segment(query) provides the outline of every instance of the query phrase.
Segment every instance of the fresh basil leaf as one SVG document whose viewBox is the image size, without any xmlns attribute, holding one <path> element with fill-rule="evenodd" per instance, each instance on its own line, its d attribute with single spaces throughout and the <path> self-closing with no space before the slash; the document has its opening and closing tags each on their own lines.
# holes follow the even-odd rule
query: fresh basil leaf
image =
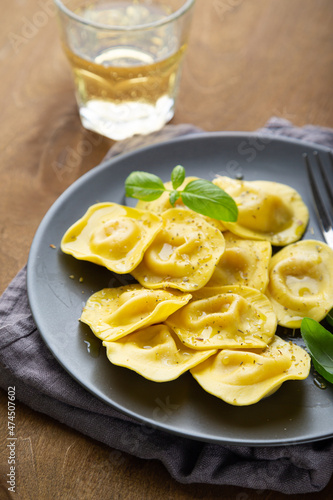
<svg viewBox="0 0 333 500">
<path fill-rule="evenodd" d="M 312 361 L 315 371 L 328 381 L 332 383 L 333 383 L 333 375 L 326 371 L 324 367 L 323 367 L 318 363 L 314 357 L 312 357 Z"/>
<path fill-rule="evenodd" d="M 160 197 L 163 192 L 165 191 L 165 187 L 162 180 L 157 176 L 153 174 L 145 172 L 137 171 L 133 171 L 127 178 L 125 182 L 125 188 L 126 196 L 136 198 L 145 201 L 151 201 L 155 200 Z"/>
<path fill-rule="evenodd" d="M 301 325 L 301 334 L 308 349 L 312 359 L 315 368 L 317 372 L 330 382 L 333 383 L 333 335 L 318 322 L 310 318 L 303 318 Z"/>
<path fill-rule="evenodd" d="M 173 188 L 175 191 L 183 182 L 185 178 L 185 168 L 180 165 L 177 166 L 173 168 L 171 175 L 171 179 Z"/>
<path fill-rule="evenodd" d="M 180 192 L 176 190 L 175 190 L 171 192 L 170 191 L 169 198 L 170 203 L 174 208 L 175 203 L 180 196 Z"/>
<path fill-rule="evenodd" d="M 237 205 L 231 196 L 230 196 L 223 190 L 209 181 L 201 179 L 190 181 L 181 193 L 181 196 L 184 204 L 193 210 L 203 215 L 205 215 L 218 220 L 233 222 L 237 221 L 238 213 Z"/>
</svg>

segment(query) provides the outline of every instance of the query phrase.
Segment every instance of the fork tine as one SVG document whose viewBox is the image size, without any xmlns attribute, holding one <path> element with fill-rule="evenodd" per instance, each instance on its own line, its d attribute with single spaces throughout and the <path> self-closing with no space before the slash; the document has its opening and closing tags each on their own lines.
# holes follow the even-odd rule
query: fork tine
<svg viewBox="0 0 333 500">
<path fill-rule="evenodd" d="M 330 150 L 327 154 L 328 157 L 330 161 L 329 160 L 330 166 L 329 164 L 330 168 L 330 171 L 333 175 L 333 150 Z"/>
<path fill-rule="evenodd" d="M 303 156 L 305 160 L 306 168 L 311 189 L 314 201 L 314 206 L 317 216 L 318 221 L 324 238 L 329 245 L 333 248 L 333 221 L 325 207 L 322 201 L 322 198 L 319 191 L 318 186 L 313 174 L 310 163 L 309 158 L 307 153 L 304 153 Z M 323 179 L 328 190 L 330 185 L 330 184 L 326 175 L 324 173 Z M 320 172 L 324 171 L 322 164 L 321 165 Z"/>
<path fill-rule="evenodd" d="M 333 212 L 333 192 L 332 187 L 324 169 L 323 166 L 321 159 L 317 151 L 313 153 L 317 161 L 318 166 L 323 179 L 327 194 L 328 197 L 330 202 L 330 207 L 332 214 Z M 333 166 L 333 162 L 332 155 L 329 155 L 330 158 Z"/>
</svg>

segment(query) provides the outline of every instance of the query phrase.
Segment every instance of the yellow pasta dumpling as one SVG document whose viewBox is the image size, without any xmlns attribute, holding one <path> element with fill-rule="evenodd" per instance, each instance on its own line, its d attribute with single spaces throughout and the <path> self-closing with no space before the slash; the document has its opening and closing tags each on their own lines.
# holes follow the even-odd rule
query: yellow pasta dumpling
<svg viewBox="0 0 333 500">
<path fill-rule="evenodd" d="M 289 186 L 279 183 L 267 181 L 243 181 L 221 176 L 212 181 L 234 198 L 238 208 L 238 217 L 237 222 L 224 222 L 225 227 L 230 231 L 244 238 L 270 241 L 273 245 L 282 246 L 299 240 L 305 231 L 309 218 L 308 210 L 298 192 Z"/>
<path fill-rule="evenodd" d="M 61 248 L 63 252 L 72 255 L 77 259 L 89 261 L 101 265 L 114 272 L 121 274 L 130 273 L 140 262 L 146 249 L 162 227 L 162 220 L 158 215 L 112 203 L 97 203 L 90 207 L 84 216 L 71 226 L 66 232 L 61 241 Z"/>
<path fill-rule="evenodd" d="M 172 287 L 186 292 L 202 288 L 212 276 L 215 266 L 223 253 L 225 248 L 224 238 L 221 232 L 208 223 L 199 215 L 184 209 L 173 208 L 161 214 L 164 225 L 163 229 L 159 232 L 145 253 L 142 262 L 131 273 L 139 283 L 148 288 Z"/>
<path fill-rule="evenodd" d="M 196 365 L 204 361 L 210 356 L 216 353 L 217 350 L 197 351 L 184 347 L 172 330 L 164 324 L 157 324 L 130 334 L 114 342 L 104 342 L 103 344 L 107 350 L 107 356 L 111 363 L 131 369 L 147 379 L 157 382 L 163 382 L 173 380 Z"/>
<path fill-rule="evenodd" d="M 232 405 L 241 406 L 251 405 L 272 394 L 287 380 L 303 380 L 309 375 L 310 367 L 310 357 L 305 350 L 274 335 L 272 342 L 263 350 L 234 350 L 224 349 L 204 362 L 190 370 L 193 376 L 205 391 Z"/>
<path fill-rule="evenodd" d="M 125 286 L 114 288 L 108 288 L 98 291 L 89 298 L 83 310 L 80 320 L 90 326 L 94 334 L 102 340 L 116 340 L 136 330 L 153 324 L 162 322 L 171 314 L 188 303 L 191 298 L 191 294 L 183 294 L 179 291 L 155 290 L 149 290 L 137 284 Z"/>
<path fill-rule="evenodd" d="M 135 208 L 141 209 L 148 210 L 159 215 L 167 210 L 172 208 L 169 199 L 169 192 L 165 191 L 158 199 L 150 202 L 144 201 L 139 200 Z M 221 230 L 221 231 L 225 230 L 225 226 L 223 225 L 222 221 L 211 218 L 207 216 L 201 215 L 205 220 L 215 227 Z M 194 212 L 186 206 L 182 200 L 180 196 L 175 203 L 175 208 L 181 208 L 189 210 L 190 212 Z M 183 190 L 188 183 L 194 180 L 198 180 L 198 177 L 186 177 L 183 182 L 178 189 Z M 164 183 L 165 188 L 168 190 L 173 190 L 172 183 L 171 181 Z"/>
<path fill-rule="evenodd" d="M 318 321 L 322 320 L 333 306 L 333 250 L 324 243 L 314 240 L 303 240 L 280 250 L 272 257 L 269 272 L 269 283 L 265 294 L 270 300 L 275 311 L 280 325 L 290 328 L 299 328 L 304 317 L 309 317 Z"/>
<path fill-rule="evenodd" d="M 277 324 L 275 313 L 267 297 L 257 290 L 249 287 L 234 285 L 222 287 L 205 287 L 198 291 L 193 293 L 193 300 L 166 320 L 166 324 L 172 328 L 186 346 L 197 349 L 255 348 L 264 348 L 269 343 L 275 332 Z"/>
<path fill-rule="evenodd" d="M 224 235 L 226 247 L 225 251 L 216 267 L 212 276 L 207 285 L 208 287 L 213 286 L 222 286 L 236 284 L 243 285 L 255 288 L 264 293 L 268 283 L 268 269 L 272 251 L 271 243 L 267 241 L 247 240 L 239 237 L 227 231 Z"/>
</svg>

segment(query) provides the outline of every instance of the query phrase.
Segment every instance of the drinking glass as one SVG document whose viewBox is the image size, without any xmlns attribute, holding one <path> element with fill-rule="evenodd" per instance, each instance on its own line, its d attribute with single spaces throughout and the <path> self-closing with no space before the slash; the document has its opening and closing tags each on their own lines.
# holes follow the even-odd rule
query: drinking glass
<svg viewBox="0 0 333 500">
<path fill-rule="evenodd" d="M 63 47 L 74 74 L 75 90 L 81 120 L 84 127 L 115 140 L 120 140 L 138 134 L 147 134 L 159 129 L 173 117 L 181 73 L 182 60 L 187 46 L 191 17 L 195 0 L 54 0 L 56 4 Z"/>
</svg>

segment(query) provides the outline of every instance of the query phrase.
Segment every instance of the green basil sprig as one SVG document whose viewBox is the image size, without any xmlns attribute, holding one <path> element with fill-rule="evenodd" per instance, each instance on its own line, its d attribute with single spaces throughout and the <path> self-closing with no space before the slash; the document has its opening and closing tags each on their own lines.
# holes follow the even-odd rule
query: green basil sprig
<svg viewBox="0 0 333 500">
<path fill-rule="evenodd" d="M 308 349 L 312 359 L 315 370 L 329 382 L 333 383 L 333 334 L 331 333 L 318 322 L 309 318 L 303 318 L 301 325 L 301 334 Z"/>
<path fill-rule="evenodd" d="M 219 220 L 231 222 L 236 222 L 238 217 L 238 210 L 234 199 L 223 190 L 211 182 L 203 179 L 199 179 L 191 181 L 185 186 L 183 190 L 178 189 L 185 179 L 185 169 L 180 164 L 173 169 L 171 174 L 172 190 L 166 189 L 161 179 L 157 176 L 150 173 L 139 171 L 132 172 L 127 178 L 125 182 L 125 188 L 126 196 L 138 199 L 144 201 L 152 201 L 157 199 L 165 192 L 169 192 L 169 202 L 173 206 L 180 197 L 187 207 L 200 214 Z"/>
</svg>

